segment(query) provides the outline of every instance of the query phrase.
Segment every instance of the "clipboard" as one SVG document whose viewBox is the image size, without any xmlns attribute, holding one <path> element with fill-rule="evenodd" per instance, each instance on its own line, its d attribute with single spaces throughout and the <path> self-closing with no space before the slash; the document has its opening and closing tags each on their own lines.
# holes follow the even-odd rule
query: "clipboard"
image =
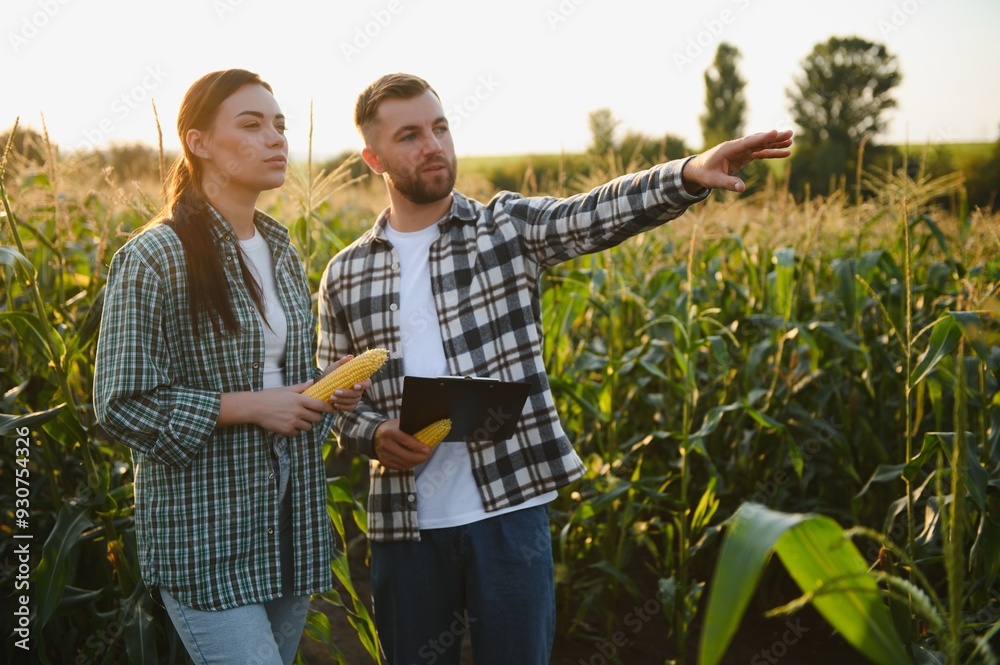
<svg viewBox="0 0 1000 665">
<path fill-rule="evenodd" d="M 404 376 L 399 429 L 411 434 L 439 419 L 448 418 L 452 419 L 452 429 L 443 441 L 466 441 L 470 440 L 500 442 L 512 437 L 530 390 L 529 382 L 510 382 L 487 378 L 450 376 L 430 377 Z"/>
</svg>

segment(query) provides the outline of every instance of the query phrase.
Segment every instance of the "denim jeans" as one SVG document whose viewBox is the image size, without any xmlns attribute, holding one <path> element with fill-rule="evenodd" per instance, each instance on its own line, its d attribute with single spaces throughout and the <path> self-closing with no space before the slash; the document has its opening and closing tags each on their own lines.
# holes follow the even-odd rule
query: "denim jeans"
<svg viewBox="0 0 1000 665">
<path fill-rule="evenodd" d="M 371 575 L 375 619 L 382 645 L 390 665 L 458 665 L 463 637 L 469 632 L 475 665 L 548 665 L 555 628 L 554 572 L 547 505 L 512 512 L 459 527 L 421 530 L 421 541 L 371 542 Z"/>
<path fill-rule="evenodd" d="M 310 600 L 308 596 L 284 596 L 264 603 L 248 605 L 220 611 L 200 611 L 180 604 L 164 590 L 159 589 L 163 603 L 188 653 L 196 665 L 220 665 L 224 664 L 243 665 L 290 665 L 294 660 L 305 624 Z"/>
</svg>

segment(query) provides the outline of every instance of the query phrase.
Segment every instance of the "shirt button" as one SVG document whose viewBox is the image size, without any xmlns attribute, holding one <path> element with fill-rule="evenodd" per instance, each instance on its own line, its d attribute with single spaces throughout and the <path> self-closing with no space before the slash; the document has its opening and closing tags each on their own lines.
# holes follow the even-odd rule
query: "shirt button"
<svg viewBox="0 0 1000 665">
<path fill-rule="evenodd" d="M 399 263 L 397 262 L 395 262 L 391 264 L 391 268 L 393 271 L 397 271 L 399 268 Z"/>
<path fill-rule="evenodd" d="M 227 254 L 227 259 L 228 261 L 232 261 L 233 259 L 233 255 L 231 254 Z"/>
<path fill-rule="evenodd" d="M 252 368 L 256 370 L 257 369 L 259 369 L 259 364 L 258 362 L 254 362 L 253 364 L 252 362 Z"/>
<path fill-rule="evenodd" d="M 394 359 L 399 359 L 401 356 L 401 352 L 398 350 L 393 350 L 390 355 Z"/>
<path fill-rule="evenodd" d="M 273 480 L 274 479 L 274 475 L 273 472 L 269 474 L 269 480 Z"/>
<path fill-rule="evenodd" d="M 273 527 L 269 527 L 267 531 L 269 535 L 273 535 L 274 531 Z"/>
<path fill-rule="evenodd" d="M 414 503 L 416 499 L 415 495 L 414 494 L 411 494 L 407 495 L 407 501 L 410 503 Z"/>
<path fill-rule="evenodd" d="M 391 303 L 389 307 L 390 311 L 395 311 L 398 309 L 398 305 L 395 303 Z"/>
</svg>

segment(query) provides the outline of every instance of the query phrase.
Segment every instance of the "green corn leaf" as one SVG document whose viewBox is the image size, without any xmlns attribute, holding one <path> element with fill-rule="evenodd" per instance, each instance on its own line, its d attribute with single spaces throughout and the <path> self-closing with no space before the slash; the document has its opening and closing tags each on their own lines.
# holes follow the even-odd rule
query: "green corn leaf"
<svg viewBox="0 0 1000 665">
<path fill-rule="evenodd" d="M 699 665 L 717 665 L 721 660 L 737 629 L 777 541 L 783 533 L 805 520 L 805 515 L 777 513 L 751 503 L 742 505 L 732 519 L 720 552 L 711 584 L 699 652 Z"/>
<path fill-rule="evenodd" d="M 976 312 L 960 311 L 949 311 L 948 314 L 955 322 L 961 330 L 963 337 L 967 340 L 977 356 L 985 363 L 988 363 L 990 359 L 990 349 L 984 334 L 984 329 L 982 321 L 980 317 Z"/>
<path fill-rule="evenodd" d="M 783 248 L 775 251 L 774 256 L 777 264 L 776 271 L 776 307 L 778 312 L 786 321 L 791 319 L 794 297 L 793 284 L 795 257 L 795 248 Z"/>
<path fill-rule="evenodd" d="M 34 431 L 38 426 L 58 416 L 60 411 L 64 409 L 67 404 L 62 404 L 47 410 L 18 416 L 14 416 L 7 414 L 0 414 L 0 436 L 7 436 L 22 427 L 27 427 Z"/>
<path fill-rule="evenodd" d="M 151 599 L 144 585 L 139 585 L 130 599 L 131 610 L 124 626 L 126 649 L 130 663 L 138 665 L 143 664 L 157 665 L 158 661 L 156 646 L 156 633 L 152 613 Z"/>
<path fill-rule="evenodd" d="M 344 657 L 331 633 L 331 628 L 329 620 L 327 616 L 321 612 L 310 609 L 305 628 L 305 633 L 312 639 L 323 644 L 328 648 L 330 656 L 338 663 L 342 665 L 345 663 Z M 332 592 L 324 595 L 329 601 L 334 594 Z M 342 604 L 338 602 L 333 604 Z"/>
<path fill-rule="evenodd" d="M 63 341 L 49 323 L 40 319 L 36 315 L 24 312 L 11 311 L 7 312 L 0 312 L 0 325 L 5 325 L 13 329 L 18 336 L 43 355 L 47 362 L 60 363 L 66 351 Z"/>
<path fill-rule="evenodd" d="M 837 325 L 827 322 L 818 321 L 808 324 L 808 331 L 819 331 L 842 348 L 852 351 L 862 351 L 861 347 L 847 336 L 845 329 Z"/>
<path fill-rule="evenodd" d="M 32 263 L 23 255 L 18 251 L 12 247 L 0 245 L 0 265 L 7 265 L 13 267 L 15 271 L 20 277 L 25 287 L 29 286 L 34 279 L 37 273 Z"/>
<path fill-rule="evenodd" d="M 853 325 L 856 318 L 858 298 L 857 293 L 857 285 L 855 277 L 856 271 L 856 264 L 854 260 L 847 260 L 838 263 L 835 269 L 838 279 L 838 294 L 845 313 L 846 323 Z"/>
<path fill-rule="evenodd" d="M 704 437 L 713 433 L 717 428 L 721 421 L 723 414 L 729 412 L 743 408 L 743 405 L 739 403 L 732 403 L 732 404 L 721 406 L 711 408 L 706 415 L 703 423 L 700 429 L 691 435 L 693 437 Z"/>
<path fill-rule="evenodd" d="M 720 662 L 737 629 L 772 552 L 777 552 L 789 572 L 826 620 L 852 645 L 876 663 L 894 664 L 908 662 L 903 646 L 894 631 L 888 610 L 883 603 L 877 583 L 867 572 L 867 565 L 853 543 L 846 539 L 841 528 L 831 518 L 816 515 L 779 513 L 755 504 L 743 504 L 734 516 L 720 553 L 711 587 L 700 644 L 699 665 L 716 665 Z"/>
<path fill-rule="evenodd" d="M 925 434 L 920 452 L 903 467 L 903 476 L 912 481 L 924 466 L 934 461 L 935 457 L 939 452 L 946 459 L 950 459 L 955 433 L 951 432 L 930 432 Z M 965 467 L 965 485 L 971 499 L 981 511 L 985 511 L 986 494 L 989 481 L 989 474 L 979 461 L 975 438 L 972 434 L 967 432 L 965 437 L 968 448 Z"/>
<path fill-rule="evenodd" d="M 55 524 L 43 547 L 43 555 L 36 571 L 37 587 L 38 591 L 34 629 L 40 632 L 55 611 L 60 601 L 62 594 L 70 580 L 71 571 L 74 567 L 73 556 L 80 541 L 81 533 L 95 525 L 81 506 L 70 504 L 63 504 L 58 513 Z"/>
<path fill-rule="evenodd" d="M 936 321 L 931 332 L 931 338 L 927 349 L 921 356 L 918 364 L 909 378 L 909 384 L 912 389 L 931 373 L 943 359 L 951 355 L 955 350 L 962 335 L 962 331 L 953 316 L 945 315 Z"/>
<path fill-rule="evenodd" d="M 907 464 L 896 464 L 894 465 L 882 464 L 877 467 L 875 471 L 863 487 L 855 497 L 859 498 L 864 495 L 873 483 L 879 483 L 902 479 L 903 475 L 903 471 Z"/>
<path fill-rule="evenodd" d="M 873 661 L 887 665 L 907 662 L 905 651 L 897 635 L 875 579 L 868 574 L 868 565 L 852 542 L 844 538 L 843 531 L 836 522 L 826 516 L 817 516 L 809 519 L 782 536 L 776 544 L 776 551 L 791 576 L 805 593 L 816 593 L 812 602 L 816 608 L 844 639 Z M 836 590 L 823 592 L 832 585 Z"/>
</svg>

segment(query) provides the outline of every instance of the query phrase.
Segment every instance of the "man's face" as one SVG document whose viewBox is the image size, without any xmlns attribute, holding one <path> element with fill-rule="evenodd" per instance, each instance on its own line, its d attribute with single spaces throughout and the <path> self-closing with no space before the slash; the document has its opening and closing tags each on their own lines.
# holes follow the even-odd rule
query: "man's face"
<svg viewBox="0 0 1000 665">
<path fill-rule="evenodd" d="M 363 153 L 365 160 L 376 173 L 384 174 L 389 185 L 413 203 L 430 205 L 451 195 L 456 180 L 457 162 L 448 122 L 438 98 L 429 90 L 418 96 L 407 99 L 386 99 L 379 106 L 376 119 L 368 133 L 368 144 Z"/>
</svg>

